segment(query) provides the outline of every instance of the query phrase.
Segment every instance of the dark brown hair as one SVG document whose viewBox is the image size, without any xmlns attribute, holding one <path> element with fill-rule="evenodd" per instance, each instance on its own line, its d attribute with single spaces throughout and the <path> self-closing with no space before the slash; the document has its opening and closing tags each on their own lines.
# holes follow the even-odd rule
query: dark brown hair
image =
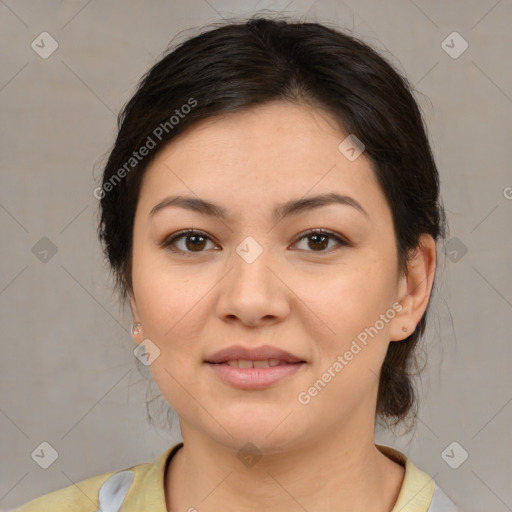
<svg viewBox="0 0 512 512">
<path fill-rule="evenodd" d="M 365 154 L 371 161 L 379 183 L 392 211 L 400 270 L 406 272 L 409 253 L 418 246 L 420 234 L 429 234 L 436 240 L 445 234 L 445 215 L 439 196 L 439 177 L 419 108 L 412 94 L 412 86 L 382 57 L 366 43 L 337 29 L 319 23 L 299 22 L 256 15 L 243 22 L 229 22 L 207 29 L 170 50 L 143 76 L 136 92 L 123 108 L 118 118 L 118 135 L 104 170 L 102 185 L 99 191 L 101 217 L 98 234 L 115 279 L 115 286 L 124 302 L 132 288 L 131 267 L 133 225 L 142 177 L 151 160 L 167 143 L 199 120 L 276 100 L 299 102 L 326 109 L 338 120 L 348 134 L 354 134 L 365 146 Z M 389 425 L 395 425 L 410 414 L 416 415 L 416 393 L 411 378 L 416 344 L 426 328 L 426 312 L 414 331 L 404 341 L 391 342 L 381 370 L 376 414 Z M 138 150 L 145 147 L 144 158 Z"/>
</svg>

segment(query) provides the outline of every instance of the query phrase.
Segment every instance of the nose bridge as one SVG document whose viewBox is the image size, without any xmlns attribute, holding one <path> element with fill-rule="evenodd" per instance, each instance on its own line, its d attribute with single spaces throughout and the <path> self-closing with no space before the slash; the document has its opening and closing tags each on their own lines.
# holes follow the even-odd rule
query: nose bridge
<svg viewBox="0 0 512 512">
<path fill-rule="evenodd" d="M 272 257 L 272 251 L 258 242 L 254 237 L 248 236 L 236 247 L 230 262 L 232 269 L 222 287 L 222 294 L 219 313 L 224 316 L 235 316 L 246 323 L 254 323 L 265 317 L 280 317 L 286 313 L 288 305 L 284 284 L 274 275 L 276 263 Z"/>
<path fill-rule="evenodd" d="M 262 298 L 269 292 L 269 289 L 272 285 L 269 278 L 270 271 L 268 267 L 272 265 L 271 252 L 268 247 L 263 246 L 264 241 L 259 242 L 252 236 L 247 236 L 236 248 L 232 258 L 233 272 L 231 279 L 232 288 L 231 292 L 239 295 L 242 300 L 247 300 L 247 297 L 252 297 L 253 299 Z"/>
</svg>

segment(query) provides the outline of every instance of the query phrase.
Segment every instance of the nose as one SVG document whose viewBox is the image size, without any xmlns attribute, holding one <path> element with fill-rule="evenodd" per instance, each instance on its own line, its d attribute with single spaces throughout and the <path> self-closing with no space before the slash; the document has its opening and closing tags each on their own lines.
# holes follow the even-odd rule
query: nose
<svg viewBox="0 0 512 512">
<path fill-rule="evenodd" d="M 290 313 L 290 291 L 285 282 L 284 276 L 279 275 L 279 267 L 272 258 L 269 250 L 265 249 L 256 259 L 245 258 L 243 252 L 234 252 L 231 262 L 231 270 L 220 283 L 220 296 L 218 301 L 217 312 L 221 319 L 232 322 L 238 320 L 245 325 L 253 327 L 281 321 Z"/>
</svg>

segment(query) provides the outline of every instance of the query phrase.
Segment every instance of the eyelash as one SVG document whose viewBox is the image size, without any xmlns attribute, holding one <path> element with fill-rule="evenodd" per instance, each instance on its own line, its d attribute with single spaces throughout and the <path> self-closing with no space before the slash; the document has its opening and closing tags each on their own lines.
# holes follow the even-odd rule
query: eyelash
<svg viewBox="0 0 512 512">
<path fill-rule="evenodd" d="M 205 251 L 194 252 L 178 250 L 171 248 L 172 245 L 181 238 L 185 238 L 189 236 L 201 236 L 213 242 L 213 240 L 203 231 L 191 229 L 183 230 L 172 235 L 162 242 L 161 246 L 170 250 L 176 253 L 181 252 L 187 256 L 191 256 L 204 253 Z M 304 239 L 314 235 L 323 235 L 336 240 L 341 247 L 352 245 L 346 240 L 330 230 L 320 228 L 318 229 L 311 229 L 301 234 L 296 243 L 300 242 Z M 305 252 L 318 253 L 324 253 L 331 252 L 328 250 L 321 250 L 319 251 L 307 251 Z"/>
</svg>

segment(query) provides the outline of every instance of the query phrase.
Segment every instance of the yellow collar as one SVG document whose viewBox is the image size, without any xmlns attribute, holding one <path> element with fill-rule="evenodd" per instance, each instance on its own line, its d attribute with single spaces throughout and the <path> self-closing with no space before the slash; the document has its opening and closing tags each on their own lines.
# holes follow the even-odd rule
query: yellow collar
<svg viewBox="0 0 512 512">
<path fill-rule="evenodd" d="M 431 477 L 419 469 L 402 453 L 397 450 L 387 446 L 381 445 L 376 445 L 379 451 L 391 459 L 405 467 L 405 474 L 401 489 L 396 503 L 391 512 L 427 512 L 433 497 L 435 482 Z"/>
</svg>

